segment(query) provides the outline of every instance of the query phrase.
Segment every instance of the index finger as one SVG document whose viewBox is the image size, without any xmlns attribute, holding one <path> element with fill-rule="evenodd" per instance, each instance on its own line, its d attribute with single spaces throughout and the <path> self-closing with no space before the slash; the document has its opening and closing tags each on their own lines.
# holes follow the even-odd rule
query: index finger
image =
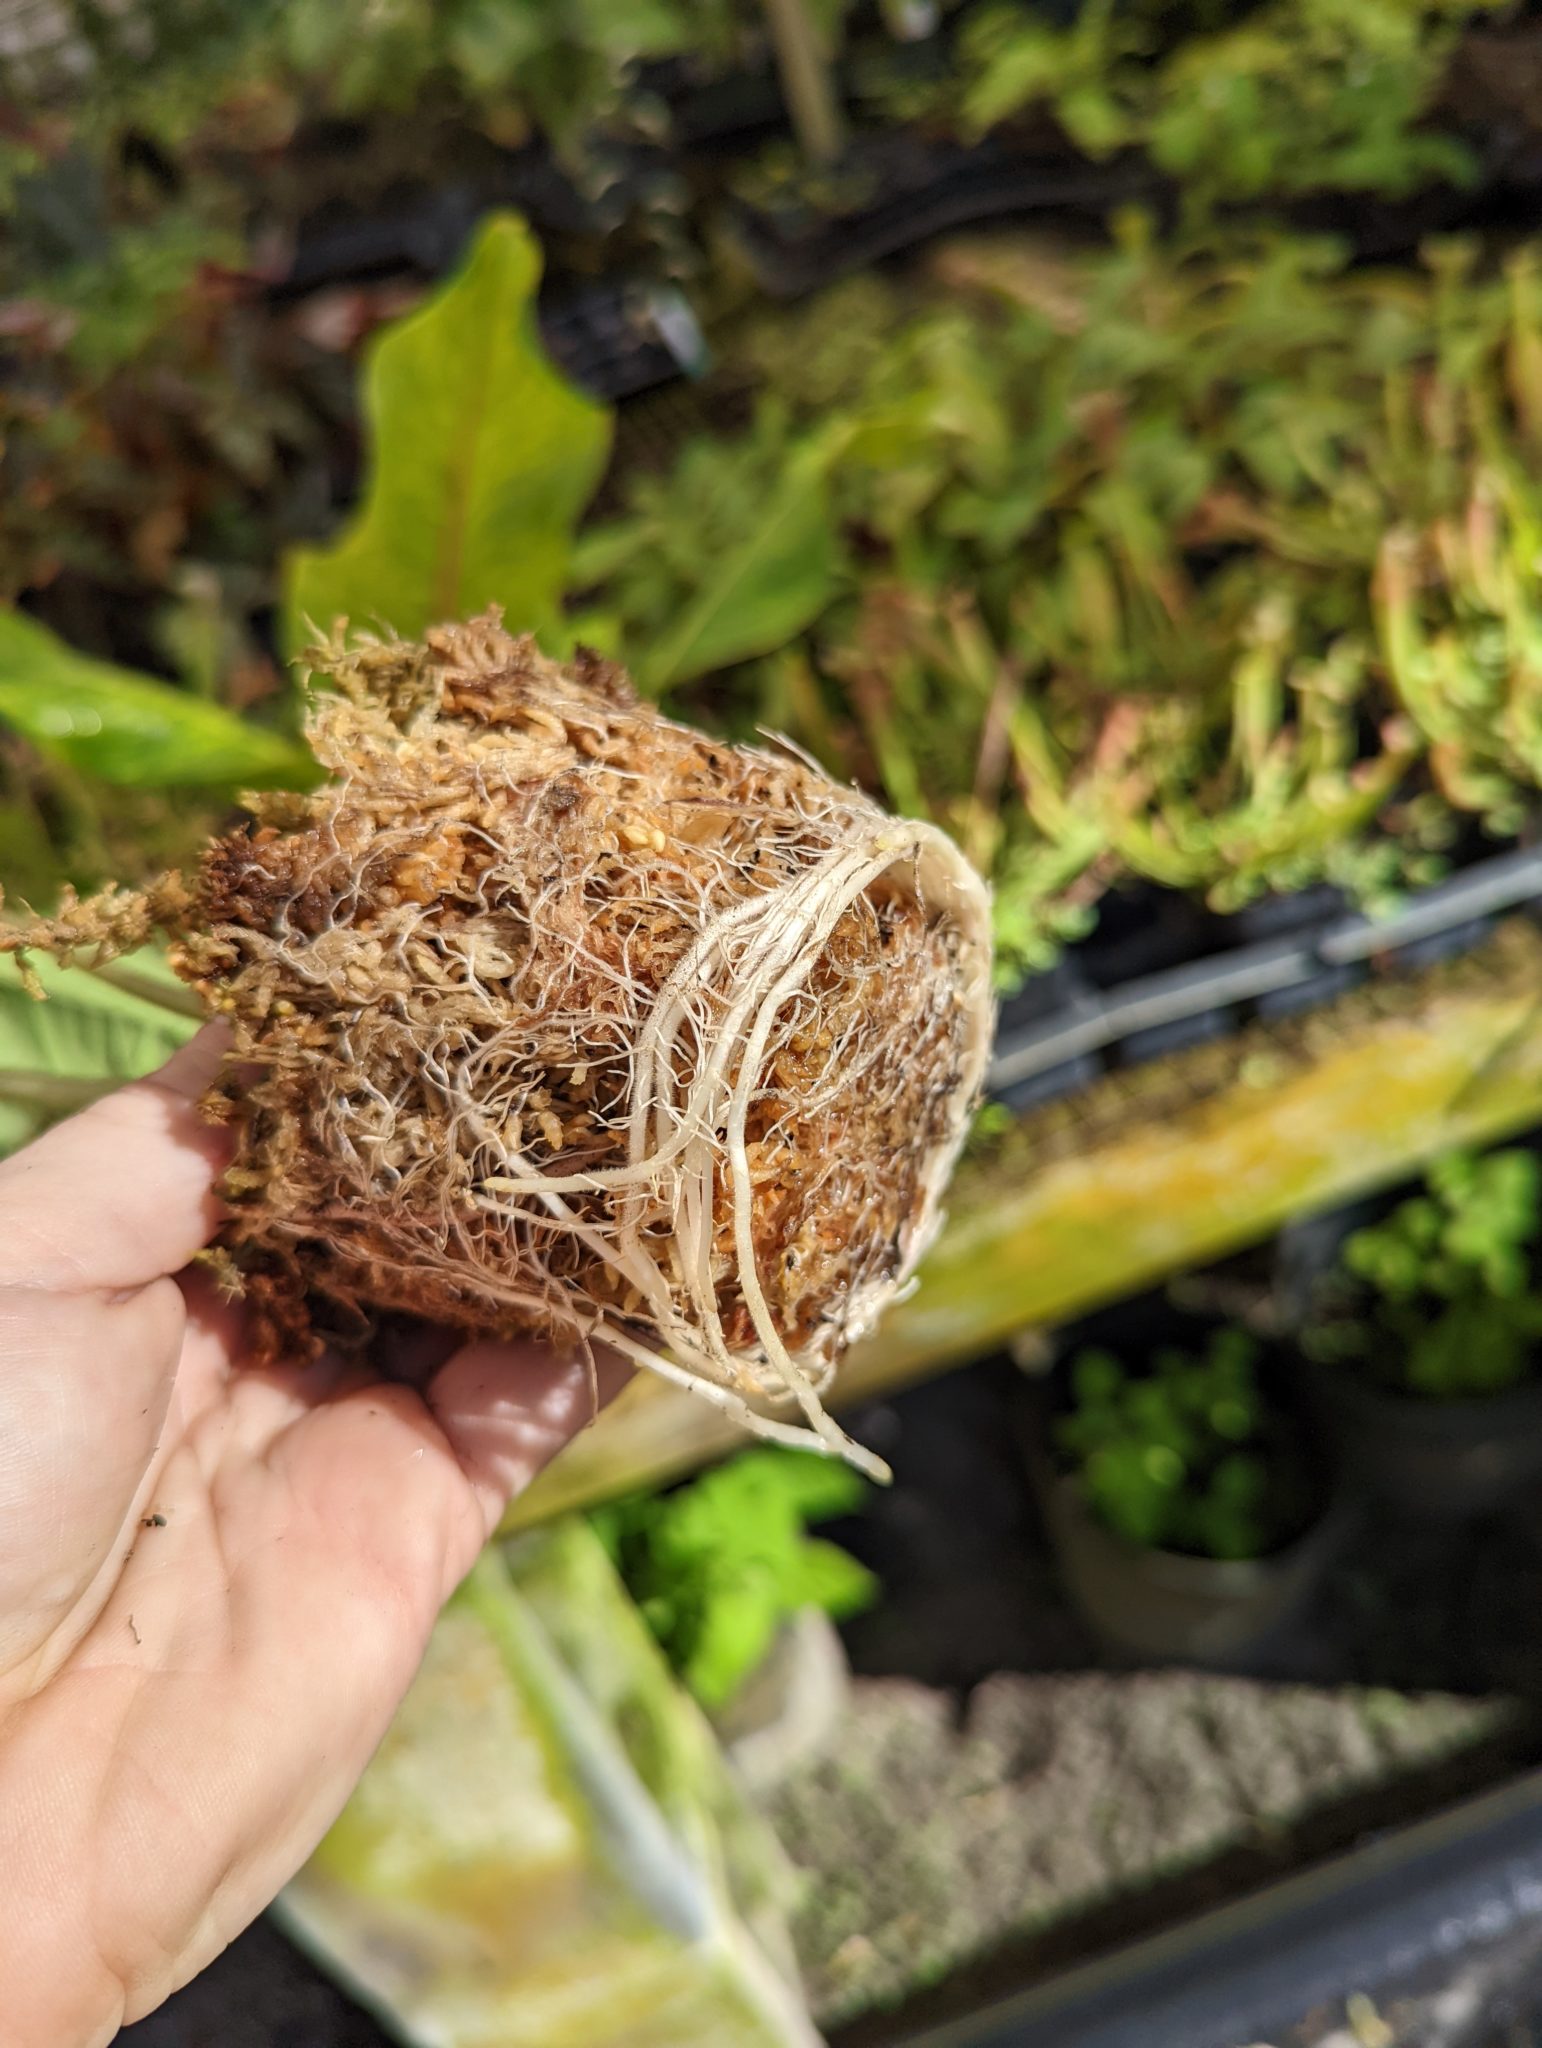
<svg viewBox="0 0 1542 2048">
<path fill-rule="evenodd" d="M 115 1091 L 59 1125 L 0 1165 L 0 1283 L 66 1292 L 135 1288 L 181 1268 L 215 1234 L 221 1215 L 214 1187 L 230 1156 L 231 1135 L 202 1117 L 196 1105 L 223 1065 L 230 1038 L 225 1025 L 206 1025 L 156 1073 Z"/>
</svg>

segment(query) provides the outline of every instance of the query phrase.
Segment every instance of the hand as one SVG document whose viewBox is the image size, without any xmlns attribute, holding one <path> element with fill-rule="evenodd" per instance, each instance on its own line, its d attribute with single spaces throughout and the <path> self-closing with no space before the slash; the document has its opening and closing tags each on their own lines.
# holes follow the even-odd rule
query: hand
<svg viewBox="0 0 1542 2048">
<path fill-rule="evenodd" d="M 239 1315 L 188 1262 L 218 1226 L 214 1186 L 230 1141 L 195 1109 L 221 1058 L 223 1035 L 211 1027 L 154 1077 L 108 1097 L 0 1166 L 0 1957 L 0 2043 L 5 2048 L 77 2048 L 106 2041 L 202 1968 L 276 1894 L 336 1816 L 413 1676 L 438 1611 L 494 1529 L 508 1499 L 587 1421 L 618 1375 L 534 1345 L 467 1344 L 423 1376 L 424 1392 L 327 1359 L 310 1369 L 240 1370 Z"/>
</svg>

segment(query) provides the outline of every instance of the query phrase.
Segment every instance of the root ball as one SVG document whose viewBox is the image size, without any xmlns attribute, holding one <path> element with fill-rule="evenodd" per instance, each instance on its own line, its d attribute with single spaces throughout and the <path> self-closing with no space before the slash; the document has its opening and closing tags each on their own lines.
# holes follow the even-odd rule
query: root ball
<svg viewBox="0 0 1542 2048">
<path fill-rule="evenodd" d="M 820 1401 L 842 1353 L 904 1284 L 937 1227 L 940 1197 L 983 1077 L 990 1035 L 988 907 L 982 883 L 937 829 L 897 820 L 788 753 L 726 745 L 670 722 L 636 699 L 618 668 L 587 655 L 562 666 L 488 617 L 408 643 L 340 637 L 314 659 L 333 687 L 316 694 L 309 736 L 329 778 L 315 795 L 253 798 L 254 824 L 213 844 L 193 888 L 78 907 L 24 943 L 114 948 L 157 919 L 175 929 L 178 968 L 230 1022 L 250 1078 L 224 1083 L 220 1108 L 239 1130 L 226 1239 L 267 1354 L 365 1333 L 378 1310 L 404 1310 L 460 1329 L 603 1341 L 717 1402 L 757 1430 L 874 1462 L 831 1424 Z"/>
</svg>

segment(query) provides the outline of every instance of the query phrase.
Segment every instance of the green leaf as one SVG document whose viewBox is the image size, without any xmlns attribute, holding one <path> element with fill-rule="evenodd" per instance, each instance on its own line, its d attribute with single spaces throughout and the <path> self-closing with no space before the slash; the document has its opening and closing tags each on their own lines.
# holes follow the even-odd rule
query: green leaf
<svg viewBox="0 0 1542 2048">
<path fill-rule="evenodd" d="M 796 1571 L 785 1593 L 789 1607 L 816 1606 L 836 1620 L 849 1618 L 871 1607 L 879 1597 L 881 1585 L 873 1573 L 837 1545 L 820 1539 L 807 1539 L 800 1547 Z"/>
<path fill-rule="evenodd" d="M 632 557 L 646 547 L 651 536 L 648 522 L 633 517 L 616 520 L 590 528 L 577 537 L 570 553 L 567 582 L 571 591 L 585 591 L 606 581 Z"/>
<path fill-rule="evenodd" d="M 703 1612 L 695 1640 L 680 1673 L 696 1698 L 709 1712 L 723 1708 L 768 1652 L 785 1609 L 774 1584 L 746 1577 L 736 1584 L 732 1598 L 714 1600 Z"/>
<path fill-rule="evenodd" d="M 868 1485 L 848 1469 L 816 1455 L 778 1448 L 745 1451 L 672 1493 L 620 1500 L 590 1517 L 653 1633 L 688 1686 L 710 1711 L 726 1704 L 765 1654 L 782 1619 L 812 1603 L 840 1619 L 872 1604 L 881 1588 L 866 1568 L 831 1543 L 810 1540 L 802 1533 L 805 1522 L 848 1513 L 867 1497 Z"/>
<path fill-rule="evenodd" d="M 0 1153 L 13 1149 L 52 1115 L 77 1107 L 107 1086 L 134 1079 L 153 1070 L 193 1032 L 197 1023 L 149 1004 L 81 969 L 67 970 L 39 955 L 29 962 L 49 996 L 43 1003 L 26 993 L 14 968 L 0 961 Z M 183 990 L 160 954 L 147 950 L 121 963 L 149 981 Z"/>
<path fill-rule="evenodd" d="M 610 414 L 559 377 L 540 349 L 533 307 L 541 260 L 534 237 L 518 217 L 500 214 L 484 224 L 463 267 L 427 303 L 385 331 L 371 350 L 364 377 L 364 409 L 369 425 L 373 466 L 362 507 L 339 539 L 328 547 L 296 550 L 287 563 L 285 614 L 288 643 L 295 652 L 341 616 L 363 625 L 384 623 L 408 637 L 499 603 L 511 630 L 541 630 L 553 624 L 566 578 L 576 523 L 609 453 Z"/>
<path fill-rule="evenodd" d="M 868 1498 L 871 1485 L 848 1466 L 820 1454 L 778 1447 L 741 1452 L 701 1480 L 696 1492 L 714 1496 L 730 1528 L 742 1538 L 759 1516 L 785 1513 L 808 1524 L 856 1512 Z"/>
<path fill-rule="evenodd" d="M 782 646 L 812 621 L 829 600 L 837 569 L 837 539 L 829 492 L 829 468 L 849 436 L 843 431 L 805 444 L 788 462 L 781 479 L 761 509 L 752 530 L 731 548 L 675 623 L 635 659 L 642 684 L 653 693 Z"/>
<path fill-rule="evenodd" d="M 0 611 L 0 718 L 45 752 L 86 776 L 119 785 L 162 787 L 181 785 L 273 786 L 315 780 L 315 764 L 304 747 L 250 724 L 224 708 L 149 677 L 77 652 L 32 618 L 15 611 Z"/>
</svg>

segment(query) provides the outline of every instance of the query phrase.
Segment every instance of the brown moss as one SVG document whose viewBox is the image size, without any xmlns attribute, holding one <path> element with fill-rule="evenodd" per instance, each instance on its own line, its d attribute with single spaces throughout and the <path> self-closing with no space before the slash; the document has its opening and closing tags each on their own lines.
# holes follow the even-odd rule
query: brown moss
<svg viewBox="0 0 1542 2048">
<path fill-rule="evenodd" d="M 587 655 L 560 666 L 489 619 L 433 632 L 424 644 L 341 640 L 317 659 L 335 688 L 317 697 L 310 738 L 331 778 L 313 798 L 255 798 L 252 826 L 210 847 L 193 891 L 106 899 L 20 937 L 64 954 L 89 942 L 120 951 L 158 922 L 176 932 L 178 968 L 235 1027 L 235 1054 L 257 1077 L 227 1082 L 219 1108 L 239 1129 L 228 1237 L 266 1354 L 366 1332 L 378 1310 L 407 1310 L 468 1331 L 538 1331 L 566 1341 L 600 1335 L 738 1409 L 744 1397 L 794 1398 L 827 1444 L 839 1442 L 817 1399 L 847 1341 L 869 1325 L 923 1249 L 983 1066 L 990 1027 L 982 889 L 932 827 L 899 825 L 791 756 L 718 744 L 639 705 L 618 668 Z"/>
</svg>

